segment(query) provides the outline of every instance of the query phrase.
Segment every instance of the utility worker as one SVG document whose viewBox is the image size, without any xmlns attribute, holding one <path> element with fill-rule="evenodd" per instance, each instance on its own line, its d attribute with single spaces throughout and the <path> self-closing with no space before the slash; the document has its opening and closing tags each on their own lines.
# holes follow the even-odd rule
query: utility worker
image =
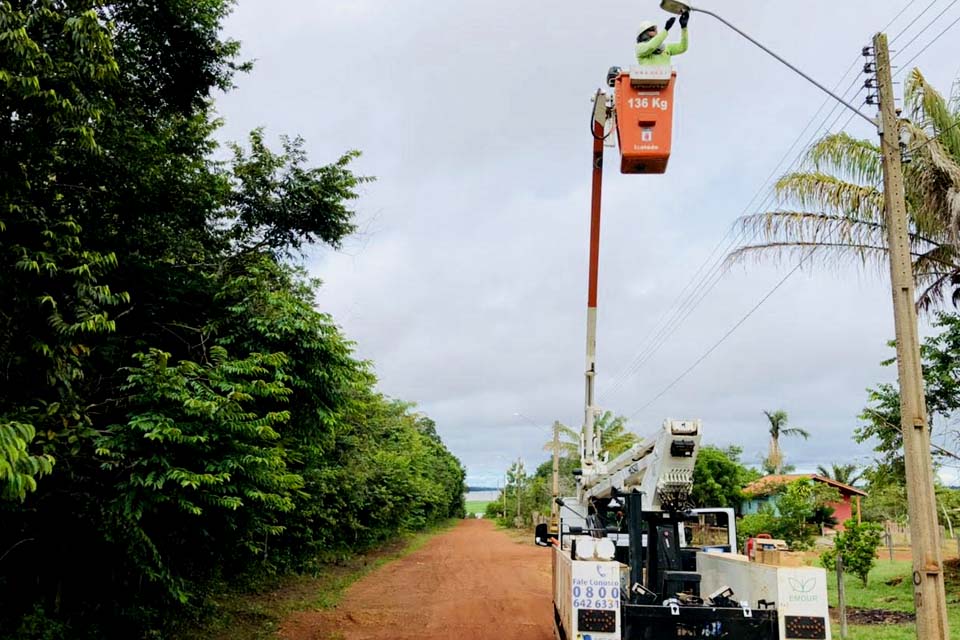
<svg viewBox="0 0 960 640">
<path fill-rule="evenodd" d="M 669 66 L 671 62 L 671 56 L 684 53 L 688 47 L 688 32 L 687 27 L 689 19 L 689 10 L 680 14 L 679 20 L 681 27 L 681 39 L 679 43 L 663 45 L 668 33 L 675 21 L 674 16 L 668 19 L 663 32 L 658 33 L 656 25 L 650 21 L 643 21 L 638 29 L 637 42 L 635 51 L 638 64 L 656 66 Z"/>
</svg>

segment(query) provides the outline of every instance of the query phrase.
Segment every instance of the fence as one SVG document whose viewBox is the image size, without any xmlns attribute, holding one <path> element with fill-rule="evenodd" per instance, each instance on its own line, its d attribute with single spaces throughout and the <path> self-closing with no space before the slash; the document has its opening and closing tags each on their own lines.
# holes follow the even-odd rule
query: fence
<svg viewBox="0 0 960 640">
<path fill-rule="evenodd" d="M 891 544 L 896 547 L 907 547 L 911 546 L 909 525 L 892 521 L 887 521 L 884 523 L 885 541 L 886 544 Z M 950 536 L 946 527 L 939 525 L 939 533 L 941 544 L 945 544 L 949 541 L 951 541 L 955 538 Z"/>
</svg>

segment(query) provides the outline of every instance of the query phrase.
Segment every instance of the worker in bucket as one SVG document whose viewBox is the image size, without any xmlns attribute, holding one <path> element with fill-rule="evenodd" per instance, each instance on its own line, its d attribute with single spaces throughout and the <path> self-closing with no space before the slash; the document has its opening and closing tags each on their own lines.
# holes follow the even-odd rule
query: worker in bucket
<svg viewBox="0 0 960 640">
<path fill-rule="evenodd" d="M 663 31 L 659 33 L 655 24 L 650 21 L 643 21 L 638 29 L 637 42 L 635 51 L 638 64 L 656 66 L 670 66 L 672 56 L 684 53 L 688 47 L 688 33 L 689 11 L 684 11 L 679 18 L 681 29 L 681 41 L 677 43 L 664 45 L 665 40 L 675 21 L 674 17 L 669 18 Z"/>
</svg>

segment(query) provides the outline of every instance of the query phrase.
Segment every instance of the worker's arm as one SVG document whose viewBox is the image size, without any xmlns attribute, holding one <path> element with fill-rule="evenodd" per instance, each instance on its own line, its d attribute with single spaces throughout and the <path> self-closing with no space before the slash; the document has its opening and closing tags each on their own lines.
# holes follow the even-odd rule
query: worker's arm
<svg viewBox="0 0 960 640">
<path fill-rule="evenodd" d="M 662 30 L 649 40 L 637 44 L 635 49 L 637 61 L 642 64 L 644 58 L 654 53 L 662 44 L 668 35 L 668 30 Z"/>
<path fill-rule="evenodd" d="M 668 54 L 673 55 L 681 54 L 687 51 L 688 47 L 688 29 L 684 27 L 681 31 L 681 38 L 680 42 L 667 45 L 665 49 Z"/>
</svg>

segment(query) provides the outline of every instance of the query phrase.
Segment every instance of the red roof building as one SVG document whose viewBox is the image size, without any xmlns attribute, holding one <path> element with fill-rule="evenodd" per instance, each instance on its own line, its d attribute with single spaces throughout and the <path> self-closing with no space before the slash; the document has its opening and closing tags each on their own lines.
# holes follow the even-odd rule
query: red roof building
<svg viewBox="0 0 960 640">
<path fill-rule="evenodd" d="M 847 519 L 855 518 L 860 522 L 860 499 L 868 494 L 865 491 L 820 475 L 812 474 L 782 474 L 780 475 L 768 475 L 749 484 L 743 488 L 745 500 L 741 507 L 742 514 L 746 515 L 758 512 L 763 505 L 773 503 L 776 495 L 783 486 L 797 480 L 806 479 L 826 484 L 837 489 L 841 496 L 841 501 L 829 504 L 834 510 L 834 516 L 839 524 L 834 528 L 840 531 L 844 529 L 843 524 Z"/>
</svg>

